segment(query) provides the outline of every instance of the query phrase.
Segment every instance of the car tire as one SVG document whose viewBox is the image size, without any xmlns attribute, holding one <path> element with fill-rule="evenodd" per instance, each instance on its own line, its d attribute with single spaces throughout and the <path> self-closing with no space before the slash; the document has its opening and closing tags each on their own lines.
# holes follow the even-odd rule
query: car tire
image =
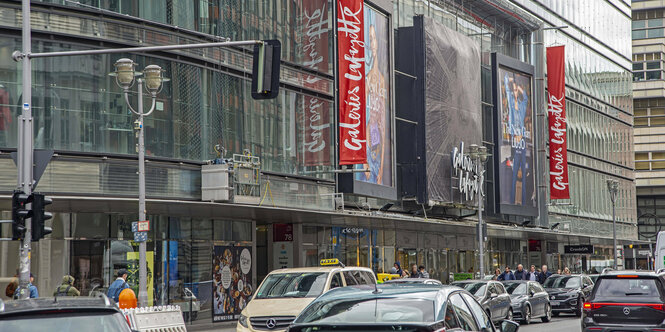
<svg viewBox="0 0 665 332">
<path fill-rule="evenodd" d="M 580 297 L 578 297 L 578 301 L 577 306 L 575 310 L 575 316 L 577 317 L 581 317 L 582 313 L 583 305 L 583 299 Z"/>
<path fill-rule="evenodd" d="M 550 304 L 546 304 L 545 312 L 545 316 L 541 317 L 541 321 L 544 323 L 546 323 L 550 321 L 552 316 L 552 312 Z"/>
<path fill-rule="evenodd" d="M 529 305 L 526 305 L 523 314 L 523 324 L 526 325 L 530 324 L 531 316 L 531 309 Z"/>
<path fill-rule="evenodd" d="M 512 321 L 513 319 L 513 312 L 512 308 L 510 309 L 509 309 L 507 314 L 505 318 L 505 320 L 509 320 Z"/>
</svg>

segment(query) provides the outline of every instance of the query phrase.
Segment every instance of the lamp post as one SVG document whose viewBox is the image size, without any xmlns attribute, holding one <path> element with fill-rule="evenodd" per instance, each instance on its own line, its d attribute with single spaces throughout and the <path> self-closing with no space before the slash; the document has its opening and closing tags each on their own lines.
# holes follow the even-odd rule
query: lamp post
<svg viewBox="0 0 665 332">
<path fill-rule="evenodd" d="M 143 73 L 134 71 L 136 64 L 131 59 L 123 58 L 116 61 L 115 65 L 115 71 L 108 75 L 114 76 L 119 87 L 123 89 L 124 97 L 129 109 L 139 117 L 134 123 L 138 138 L 139 186 L 139 221 L 143 221 L 146 219 L 145 196 L 145 154 L 143 118 L 150 115 L 154 111 L 156 103 L 156 95 L 161 91 L 162 83 L 169 80 L 161 75 L 164 71 L 160 66 L 154 65 L 149 65 L 144 68 Z M 148 305 L 147 290 L 146 244 L 145 240 L 139 243 L 139 283 L 138 306 L 143 307 Z M 133 85 L 135 77 L 141 76 L 145 74 L 145 79 L 137 78 L 138 112 L 133 109 L 129 100 L 129 90 Z M 152 102 L 150 110 L 146 113 L 143 112 L 143 90 L 144 82 L 146 91 L 150 94 Z"/>
<path fill-rule="evenodd" d="M 487 153 L 487 149 L 484 145 L 479 146 L 475 144 L 470 144 L 470 157 L 475 160 L 477 165 L 477 174 L 476 174 L 478 206 L 478 235 L 479 261 L 479 267 L 480 279 L 484 278 L 485 273 L 484 268 L 484 243 L 483 230 L 482 209 L 483 197 L 482 188 L 484 176 L 484 164 L 491 154 Z"/>
<path fill-rule="evenodd" d="M 616 199 L 618 192 L 618 188 L 619 182 L 614 179 L 607 179 L 606 181 L 612 204 L 612 210 L 613 232 L 613 240 L 614 262 L 614 269 L 617 269 L 618 266 L 617 261 L 617 248 L 616 225 L 616 215 L 615 211 Z"/>
</svg>

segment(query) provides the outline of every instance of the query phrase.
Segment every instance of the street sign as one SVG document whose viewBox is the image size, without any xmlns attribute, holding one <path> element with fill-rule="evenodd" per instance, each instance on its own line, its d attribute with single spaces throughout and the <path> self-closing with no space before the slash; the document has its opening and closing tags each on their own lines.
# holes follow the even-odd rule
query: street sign
<svg viewBox="0 0 665 332">
<path fill-rule="evenodd" d="M 132 232 L 138 232 L 138 222 L 132 222 L 131 227 Z"/>
<path fill-rule="evenodd" d="M 34 182 L 33 189 L 36 187 L 39 181 L 52 157 L 54 153 L 54 150 L 42 150 L 34 149 L 33 154 L 33 174 Z M 10 155 L 16 165 L 18 165 L 17 158 L 17 152 L 11 152 Z"/>
<path fill-rule="evenodd" d="M 148 220 L 144 220 L 146 221 L 138 221 L 137 223 L 138 231 L 141 232 L 148 232 L 150 229 L 150 225 Z"/>
<path fill-rule="evenodd" d="M 146 242 L 147 240 L 147 232 L 134 232 L 134 241 L 137 242 Z"/>
</svg>

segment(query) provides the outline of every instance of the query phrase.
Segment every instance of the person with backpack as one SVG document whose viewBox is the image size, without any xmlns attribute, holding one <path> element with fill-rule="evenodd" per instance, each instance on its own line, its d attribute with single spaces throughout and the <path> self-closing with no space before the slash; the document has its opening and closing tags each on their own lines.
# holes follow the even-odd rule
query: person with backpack
<svg viewBox="0 0 665 332">
<path fill-rule="evenodd" d="M 128 276 L 128 272 L 124 269 L 120 269 L 117 274 L 117 278 L 110 286 L 107 292 L 107 296 L 112 299 L 117 303 L 119 302 L 119 296 L 122 291 L 127 288 L 130 288 L 126 281 Z"/>
<path fill-rule="evenodd" d="M 27 288 L 29 292 L 29 298 L 38 298 L 39 296 L 37 287 L 33 284 L 34 280 L 34 276 L 31 272 L 29 281 L 28 288 Z M 22 291 L 21 286 L 18 286 L 15 290 L 13 295 L 13 299 L 19 299 L 21 296 Z"/>
<path fill-rule="evenodd" d="M 80 296 L 80 292 L 73 285 L 75 279 L 69 275 L 63 276 L 62 284 L 58 286 L 55 290 L 53 294 L 54 297 L 67 296 Z"/>
</svg>

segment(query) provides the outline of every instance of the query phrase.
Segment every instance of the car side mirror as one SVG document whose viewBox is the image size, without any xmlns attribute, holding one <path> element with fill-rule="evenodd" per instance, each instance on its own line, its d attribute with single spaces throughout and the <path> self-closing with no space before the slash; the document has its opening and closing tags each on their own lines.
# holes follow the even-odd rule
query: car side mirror
<svg viewBox="0 0 665 332">
<path fill-rule="evenodd" d="M 500 329 L 501 332 L 517 332 L 519 329 L 519 324 L 513 321 L 508 320 L 504 320 L 501 324 Z"/>
</svg>

